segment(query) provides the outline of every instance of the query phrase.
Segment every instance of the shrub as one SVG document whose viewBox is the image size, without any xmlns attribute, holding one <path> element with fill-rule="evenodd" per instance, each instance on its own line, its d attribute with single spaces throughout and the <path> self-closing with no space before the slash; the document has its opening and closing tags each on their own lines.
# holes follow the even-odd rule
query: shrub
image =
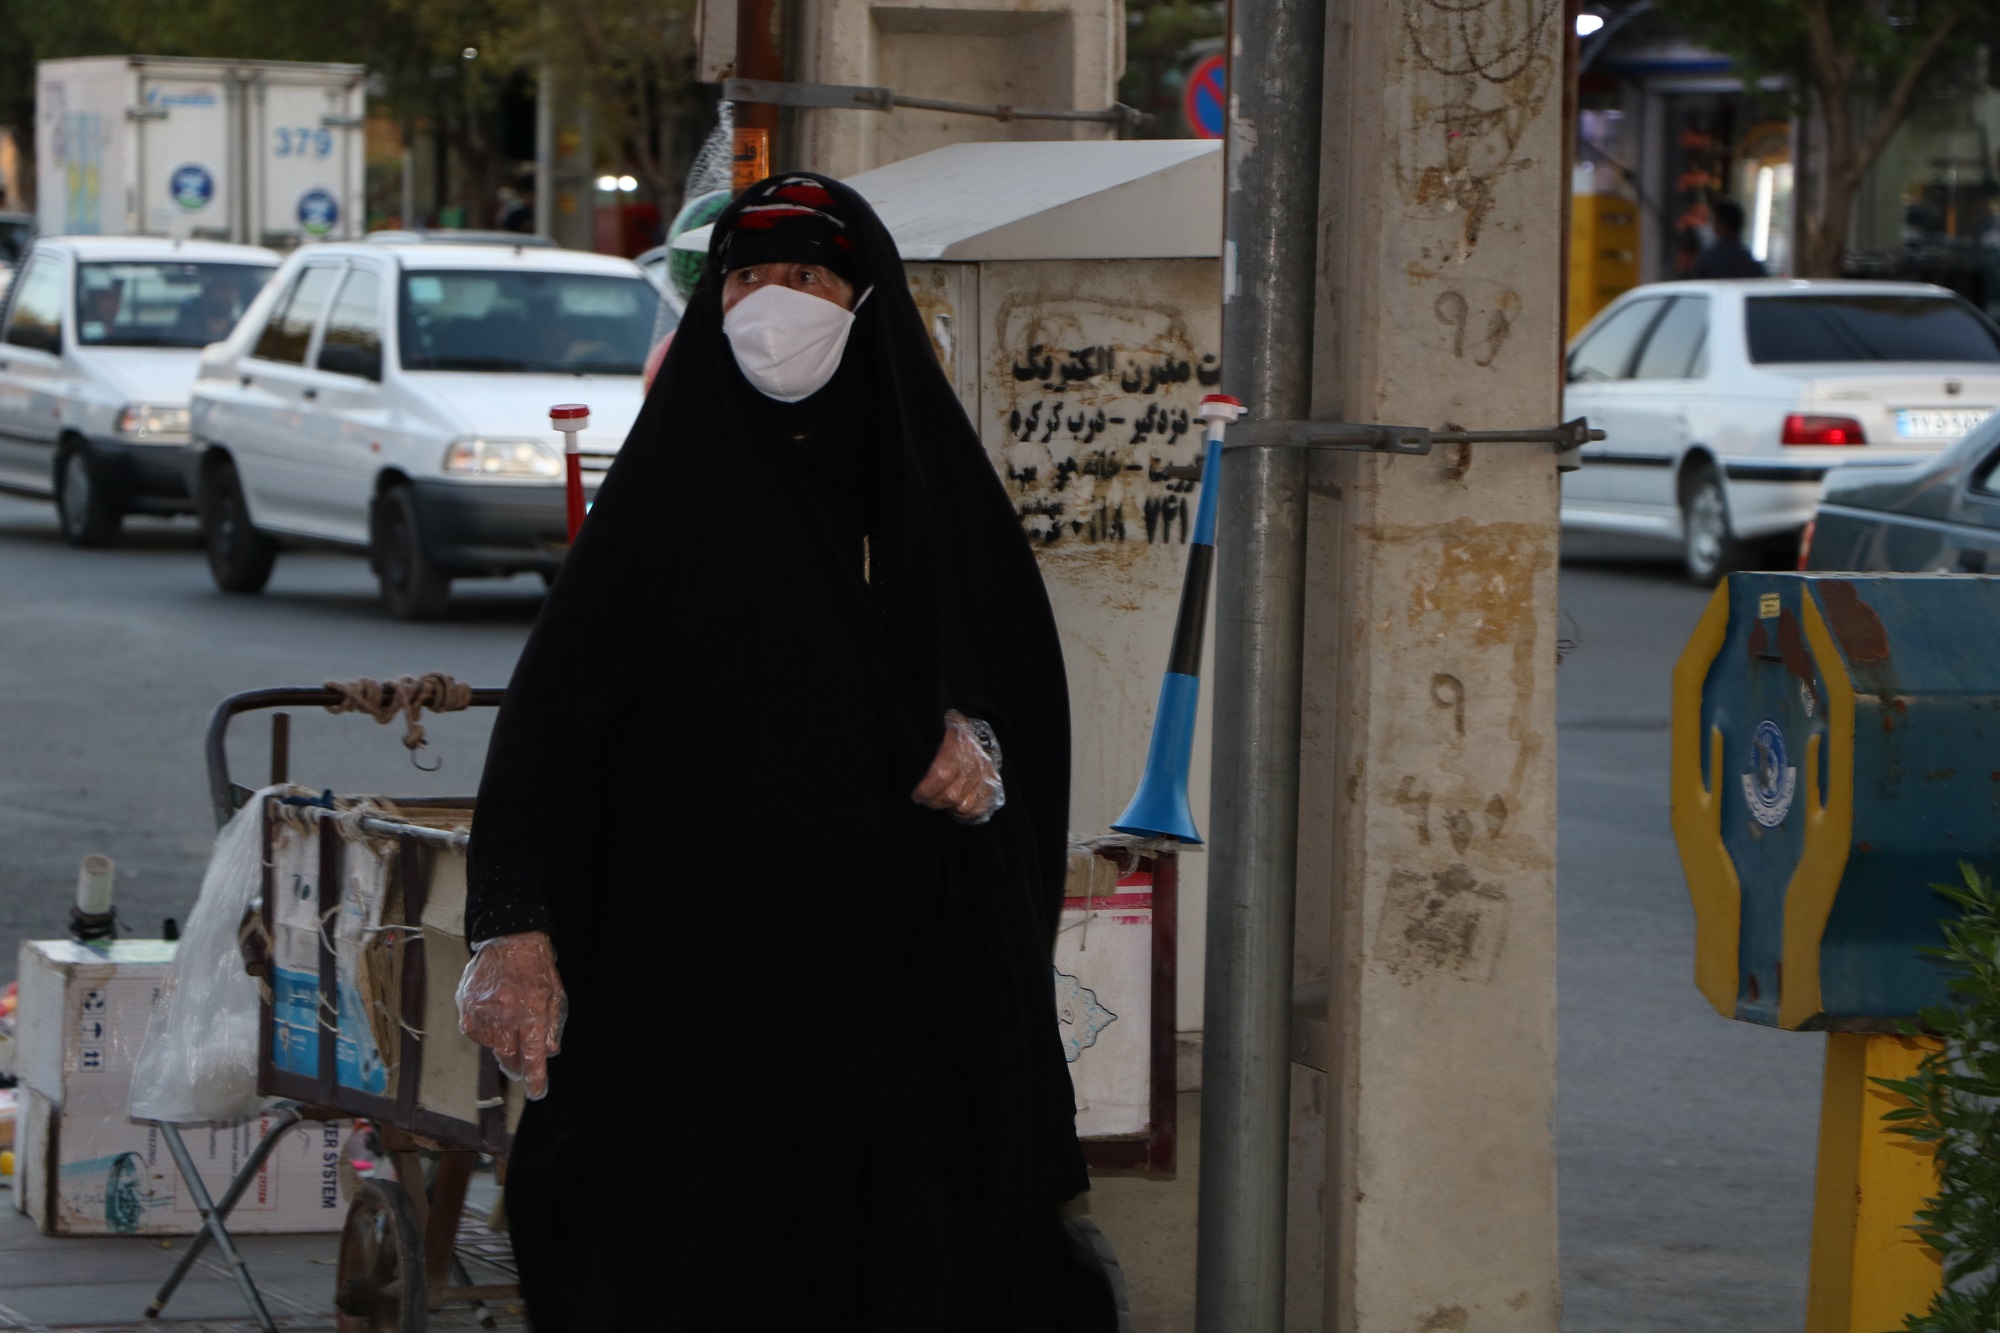
<svg viewBox="0 0 2000 1333">
<path fill-rule="evenodd" d="M 1961 861 L 1962 884 L 1936 884 L 1931 887 L 1961 908 L 1962 916 L 1941 922 L 1945 945 L 1923 949 L 1953 974 L 1948 983 L 1953 1002 L 1927 1008 L 1905 1032 L 1939 1037 L 1940 1047 L 1926 1055 L 1913 1078 L 1874 1080 L 1911 1103 L 1884 1115 L 1896 1131 L 1935 1149 L 1940 1191 L 1918 1214 L 1912 1229 L 1943 1256 L 1945 1284 L 1928 1312 L 1907 1318 L 1904 1333 L 1991 1333 L 2000 1327 L 2000 901 L 1989 878 Z"/>
</svg>

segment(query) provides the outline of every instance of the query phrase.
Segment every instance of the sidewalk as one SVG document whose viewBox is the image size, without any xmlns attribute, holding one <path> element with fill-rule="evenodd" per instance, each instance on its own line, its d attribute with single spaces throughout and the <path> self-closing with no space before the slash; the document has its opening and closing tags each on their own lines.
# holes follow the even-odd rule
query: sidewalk
<svg viewBox="0 0 2000 1333">
<path fill-rule="evenodd" d="M 145 1330 L 178 1330 L 185 1333 L 254 1333 L 256 1326 L 233 1279 L 211 1246 L 174 1295 L 161 1320 L 145 1320 L 145 1309 L 190 1238 L 132 1237 L 44 1238 L 26 1215 L 16 1211 L 12 1191 L 0 1189 L 0 1329 L 47 1333 L 86 1329 L 98 1333 L 141 1333 Z M 338 1232 L 306 1235 L 236 1237 L 236 1242 L 278 1328 L 290 1333 L 338 1333 L 333 1303 Z M 431 1314 L 431 1328 L 451 1329 L 480 1327 L 471 1307 L 455 1306 Z M 468 1212 L 482 1216 L 495 1191 L 490 1173 L 476 1176 Z M 518 1303 L 487 1309 L 499 1328 L 526 1328 Z M 479 1243 L 505 1247 L 505 1238 L 488 1234 L 480 1227 Z"/>
</svg>

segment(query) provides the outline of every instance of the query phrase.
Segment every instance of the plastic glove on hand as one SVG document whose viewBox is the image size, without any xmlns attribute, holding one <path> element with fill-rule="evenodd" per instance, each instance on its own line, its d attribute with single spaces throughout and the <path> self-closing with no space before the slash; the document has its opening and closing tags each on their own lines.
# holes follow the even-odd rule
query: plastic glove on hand
<svg viewBox="0 0 2000 1333">
<path fill-rule="evenodd" d="M 494 938 L 481 944 L 462 976 L 456 995 L 462 1033 L 493 1051 L 502 1073 L 525 1083 L 528 1098 L 538 1100 L 547 1094 L 548 1082 L 547 1057 L 559 1052 L 568 1003 L 558 972 L 552 943 L 547 933 L 531 932 Z"/>
<path fill-rule="evenodd" d="M 932 809 L 947 811 L 960 823 L 985 824 L 1005 803 L 1005 790 L 1000 776 L 1001 752 L 989 724 L 952 710 L 946 713 L 946 732 L 930 769 L 912 793 L 913 800 Z"/>
</svg>

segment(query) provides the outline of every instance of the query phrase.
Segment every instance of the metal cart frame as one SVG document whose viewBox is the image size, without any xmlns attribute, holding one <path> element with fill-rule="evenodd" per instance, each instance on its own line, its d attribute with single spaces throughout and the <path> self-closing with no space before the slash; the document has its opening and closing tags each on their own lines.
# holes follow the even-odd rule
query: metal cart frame
<svg viewBox="0 0 2000 1333">
<path fill-rule="evenodd" d="M 509 1146 L 502 1078 L 490 1051 L 480 1052 L 476 1122 L 432 1112 L 418 1105 L 423 1059 L 424 944 L 421 930 L 429 857 L 466 846 L 465 834 L 386 819 L 361 819 L 362 831 L 394 844 L 390 869 L 401 889 L 400 1043 L 396 1097 L 377 1096 L 339 1083 L 333 1040 L 319 1041 L 317 1067 L 310 1075 L 273 1067 L 274 1008 L 268 990 L 260 1007 L 259 1091 L 281 1099 L 275 1109 L 278 1119 L 219 1201 L 212 1201 L 174 1125 L 160 1126 L 203 1223 L 146 1313 L 156 1318 L 207 1244 L 214 1243 L 238 1282 L 261 1330 L 276 1328 L 226 1226 L 228 1215 L 282 1135 L 302 1120 L 364 1118 L 376 1125 L 398 1181 L 365 1179 L 350 1201 L 335 1283 L 342 1330 L 394 1329 L 396 1333 L 424 1333 L 429 1311 L 447 1303 L 509 1300 L 518 1297 L 518 1283 L 473 1283 L 460 1256 L 459 1230 L 471 1177 L 480 1153 L 494 1156 L 503 1180 Z M 1174 980 L 1179 858 L 1170 851 L 1147 849 L 1138 854 L 1153 874 L 1152 1019 L 1148 1038 L 1151 1087 L 1150 1124 L 1140 1133 L 1084 1141 L 1085 1158 L 1094 1170 L 1170 1175 L 1176 1160 Z M 230 723 L 248 711 L 335 706 L 344 696 L 330 688 L 290 687 L 247 691 L 221 701 L 208 724 L 206 752 L 211 802 L 220 828 L 256 793 L 230 780 L 226 744 Z M 332 811 L 318 815 L 318 910 L 322 916 L 339 908 L 347 845 Z M 316 998 L 323 1009 L 339 1012 L 338 963 L 333 941 L 320 931 Z M 281 710 L 272 714 L 270 782 L 290 780 L 290 716 Z M 260 903 L 265 940 L 272 938 L 273 863 L 267 854 Z M 431 810 L 473 807 L 471 798 L 389 798 Z M 475 688 L 469 706 L 498 707 L 504 689 Z M 417 1286 L 405 1279 L 422 1273 L 421 1300 L 406 1298 Z M 270 847 L 272 815 L 265 809 L 263 846 Z"/>
<path fill-rule="evenodd" d="M 363 831 L 396 844 L 391 867 L 402 891 L 401 1037 L 397 1096 L 388 1099 L 342 1085 L 336 1077 L 334 1040 L 319 1041 L 317 1070 L 309 1076 L 272 1067 L 273 1006 L 268 990 L 260 1006 L 259 1092 L 279 1098 L 277 1119 L 219 1201 L 212 1200 L 174 1124 L 159 1125 L 203 1223 L 145 1313 L 156 1319 L 208 1243 L 214 1244 L 233 1273 L 260 1328 L 273 1333 L 276 1327 L 227 1228 L 227 1217 L 284 1133 L 303 1120 L 365 1118 L 376 1127 L 398 1180 L 364 1179 L 349 1204 L 336 1277 L 336 1302 L 343 1330 L 394 1329 L 398 1333 L 423 1333 L 430 1309 L 458 1301 L 475 1305 L 518 1297 L 518 1283 L 472 1283 L 457 1249 L 469 1182 L 481 1153 L 493 1155 L 504 1180 L 508 1135 L 501 1074 L 489 1050 L 480 1052 L 477 1122 L 431 1112 L 418 1105 L 423 1057 L 424 946 L 421 928 L 428 858 L 441 849 L 463 849 L 466 834 L 383 819 L 363 819 Z M 343 697 L 330 688 L 290 687 L 248 691 L 222 700 L 210 720 L 205 742 L 210 794 L 219 828 L 255 793 L 230 780 L 226 744 L 230 722 L 245 712 L 292 707 L 332 707 Z M 319 912 L 339 906 L 346 844 L 332 812 L 319 816 Z M 321 931 L 317 985 L 319 1003 L 338 1013 L 338 965 L 332 941 Z M 289 713 L 272 716 L 271 783 L 289 781 Z M 272 932 L 272 864 L 267 856 L 260 900 L 265 938 Z M 472 808 L 472 799 L 425 797 L 406 800 L 429 809 Z M 475 687 L 469 706 L 497 707 L 505 690 Z M 269 847 L 272 815 L 266 808 L 263 844 Z M 421 1274 L 421 1299 L 408 1299 L 419 1287 L 408 1279 Z"/>
</svg>

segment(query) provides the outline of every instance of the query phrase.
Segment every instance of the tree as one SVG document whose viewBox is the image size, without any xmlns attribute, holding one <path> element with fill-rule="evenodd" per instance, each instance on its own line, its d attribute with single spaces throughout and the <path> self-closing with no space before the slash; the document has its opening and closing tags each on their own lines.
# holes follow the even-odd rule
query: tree
<svg viewBox="0 0 2000 1333">
<path fill-rule="evenodd" d="M 584 89 L 602 143 L 617 160 L 631 161 L 662 198 L 674 198 L 684 141 L 699 140 L 693 79 L 692 0 L 348 0 L 329 6 L 317 0 L 175 0 L 0 0 L 0 117 L 17 127 L 25 155 L 32 157 L 36 60 L 60 56 L 135 52 L 203 57 L 350 62 L 367 66 L 375 93 L 411 139 L 421 126 L 435 129 L 449 148 L 468 225 L 486 225 L 507 165 L 500 128 L 503 99 L 522 77 L 549 65 L 570 87 Z"/>
<path fill-rule="evenodd" d="M 1191 131 L 1182 124 L 1181 97 L 1187 68 L 1197 59 L 1192 50 L 1211 42 L 1219 47 L 1226 25 L 1225 6 L 1215 0 L 1127 0 L 1127 63 L 1118 94 L 1123 102 L 1155 116 L 1153 122 L 1138 133 L 1146 137 L 1178 137 Z"/>
<path fill-rule="evenodd" d="M 500 184 L 502 157 L 496 129 L 502 95 L 520 59 L 535 48 L 534 33 L 523 28 L 536 14 L 528 0 L 347 0 L 331 7 L 314 0 L 183 0 L 168 6 L 153 0 L 94 0 L 105 9 L 122 48 L 156 54 L 229 58 L 353 62 L 365 65 L 408 141 L 420 124 L 434 126 L 450 150 L 461 177 L 457 193 L 467 206 L 467 223 L 480 226 Z"/>
<path fill-rule="evenodd" d="M 1802 276 L 1840 276 L 1854 202 L 1866 176 L 1908 114 L 1918 89 L 1946 64 L 1969 57 L 1980 37 L 1992 35 L 1992 0 L 1659 0 L 1659 8 L 1686 28 L 1697 41 L 1733 59 L 1748 92 L 1782 103 L 1785 110 L 1807 118 L 1824 150 L 1824 166 L 1803 212 L 1797 269 Z M 1771 78 L 1783 81 L 1781 90 L 1769 92 L 1759 86 Z"/>
<path fill-rule="evenodd" d="M 601 145 L 612 146 L 663 203 L 677 199 L 686 162 L 699 138 L 704 108 L 694 76 L 693 0 L 553 0 L 543 8 L 543 51 L 558 78 L 568 86 L 583 89 Z"/>
</svg>

